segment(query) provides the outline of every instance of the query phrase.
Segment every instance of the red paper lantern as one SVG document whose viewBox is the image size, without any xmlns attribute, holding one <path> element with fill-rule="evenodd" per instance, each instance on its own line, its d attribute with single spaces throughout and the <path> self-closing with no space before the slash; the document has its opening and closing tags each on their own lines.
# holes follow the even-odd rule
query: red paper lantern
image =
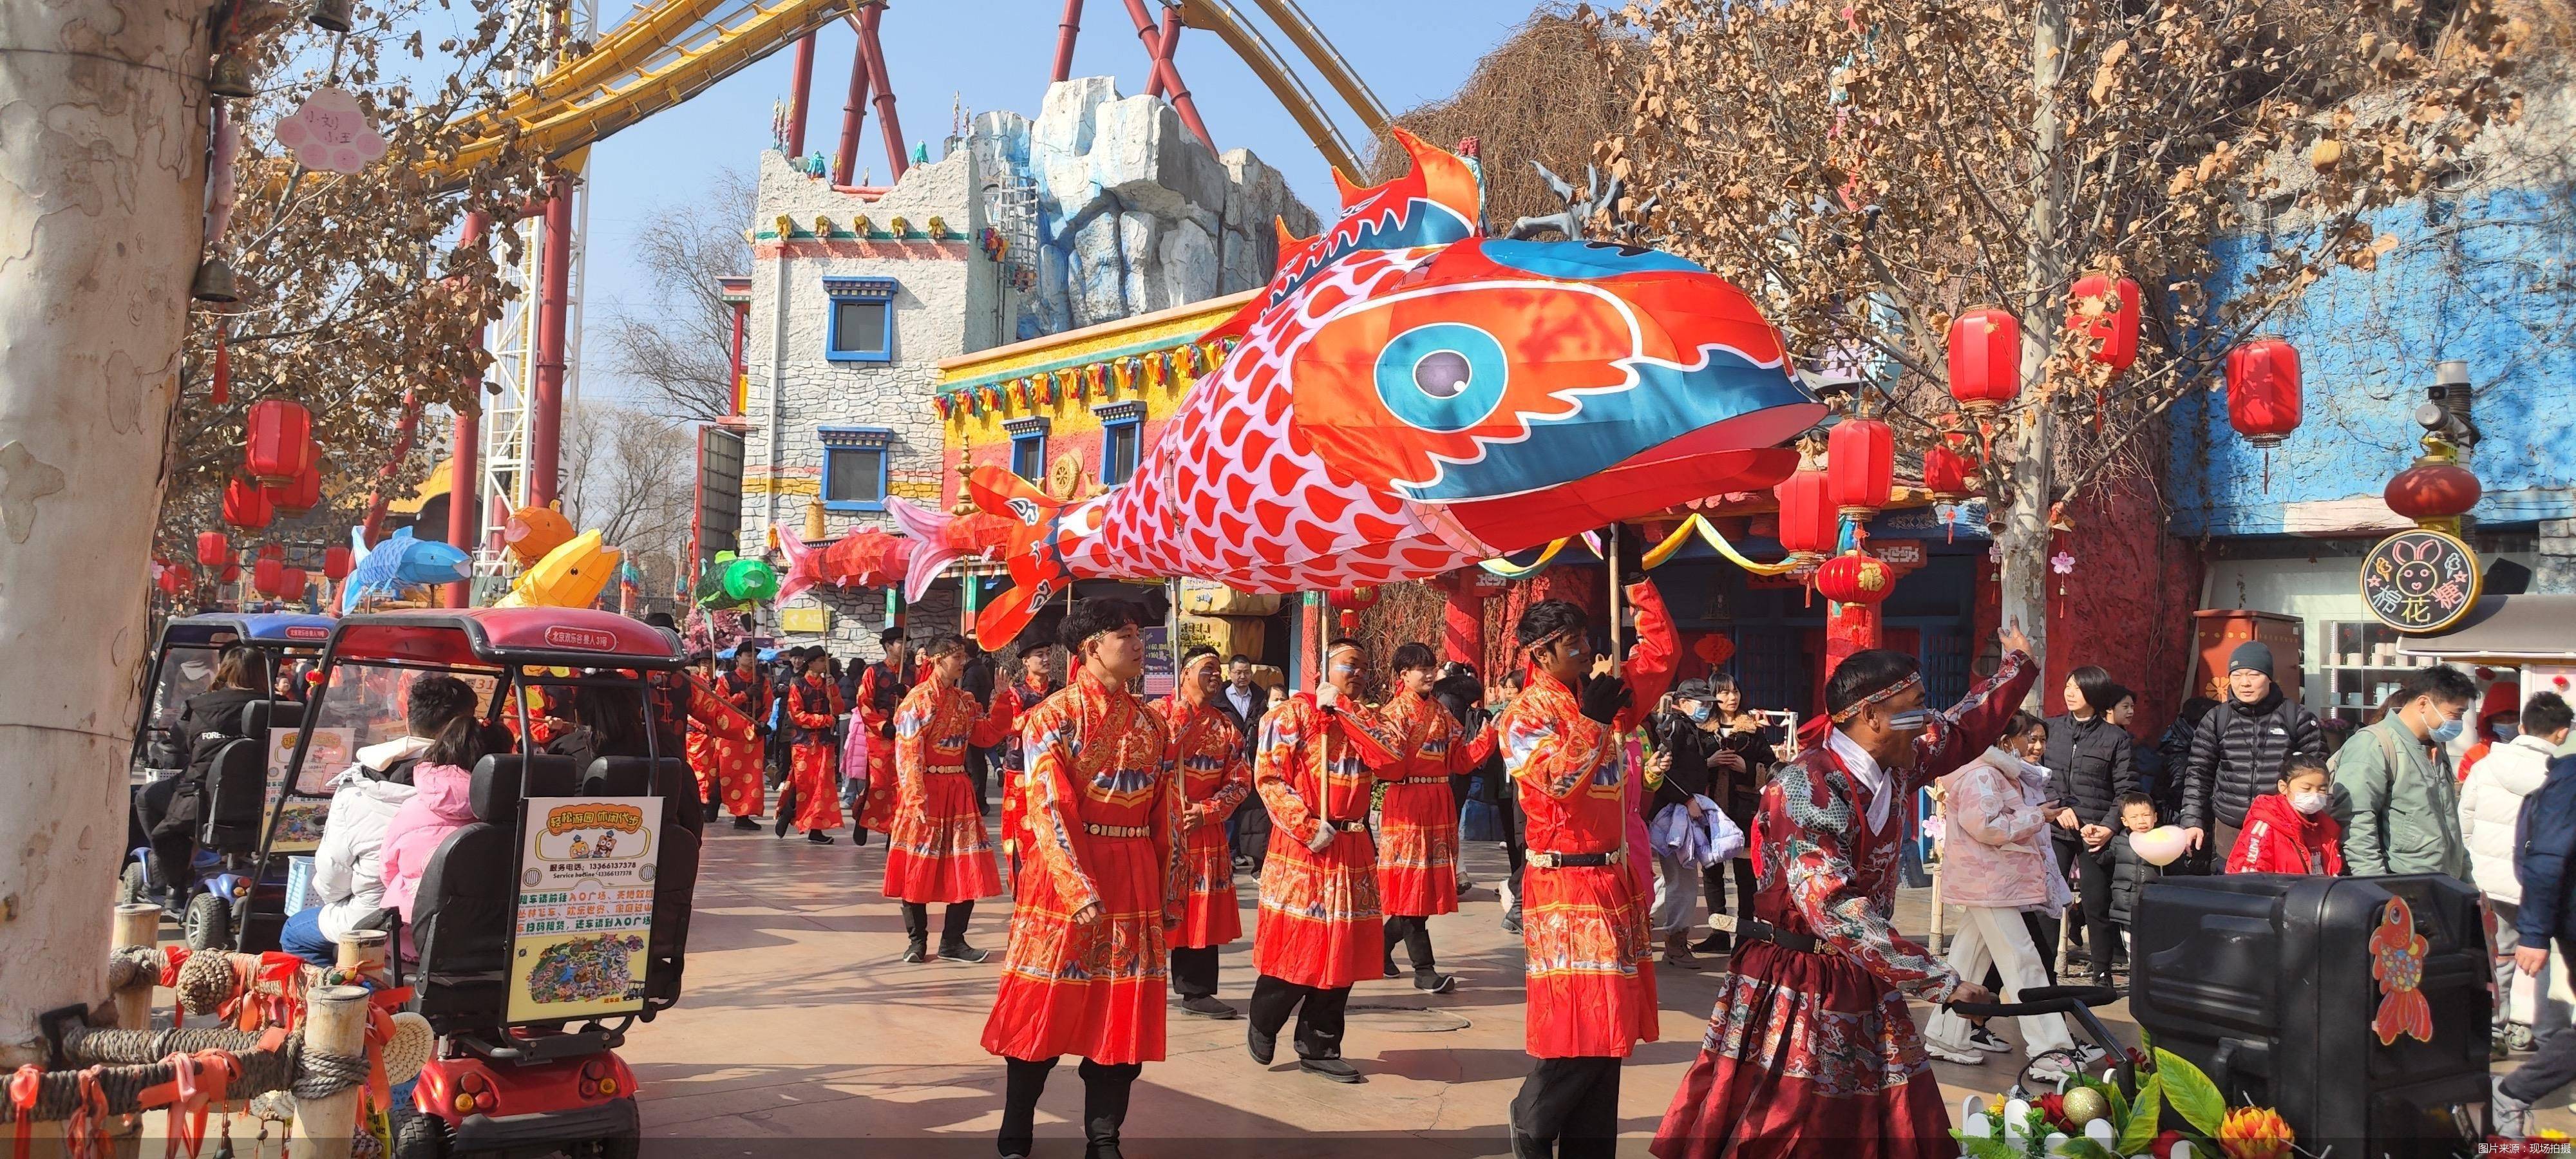
<svg viewBox="0 0 2576 1159">
<path fill-rule="evenodd" d="M 254 589 L 264 595 L 274 596 L 279 593 L 284 566 L 280 559 L 263 554 L 256 559 L 252 572 Z"/>
<path fill-rule="evenodd" d="M 2101 312 L 2089 316 L 2071 308 L 2067 326 L 2094 343 L 2093 359 L 2119 370 L 2127 370 L 2136 360 L 2140 323 L 2139 288 L 2134 281 L 2126 277 L 2114 279 L 2106 274 L 2093 274 L 2077 280 L 2070 291 L 2078 303 L 2089 298 L 2101 300 Z"/>
<path fill-rule="evenodd" d="M 282 545 L 273 542 L 262 545 L 257 552 L 259 558 L 279 561 L 282 565 L 284 554 Z"/>
<path fill-rule="evenodd" d="M 280 574 L 277 594 L 282 597 L 299 601 L 303 599 L 309 583 L 309 576 L 303 569 L 289 567 L 283 569 Z"/>
<path fill-rule="evenodd" d="M 2384 498 L 2392 511 L 2421 523 L 2439 523 L 2455 519 L 2473 508 L 2482 496 L 2482 484 L 2474 473 L 2454 462 L 2426 457 L 2392 479 L 2385 489 Z"/>
<path fill-rule="evenodd" d="M 246 419 L 245 466 L 247 473 L 263 485 L 287 486 L 314 458 L 309 412 L 300 403 L 271 399 L 252 404 Z"/>
<path fill-rule="evenodd" d="M 1977 467 L 1972 459 L 1943 442 L 1926 449 L 1923 462 L 1923 478 L 1925 487 L 1938 501 L 1955 502 L 1973 493 L 1971 481 Z"/>
<path fill-rule="evenodd" d="M 168 565 L 163 567 L 155 580 L 157 588 L 166 595 L 176 597 L 185 587 L 177 565 Z"/>
<path fill-rule="evenodd" d="M 2302 414 L 2300 361 L 2296 349 L 2284 339 L 2265 336 L 2230 349 L 2225 366 L 2230 424 L 2249 444 L 2266 449 L 2277 446 L 2300 425 Z"/>
<path fill-rule="evenodd" d="M 1833 602 L 1872 605 L 1885 600 L 1892 591 L 1895 574 L 1881 559 L 1854 550 L 1834 556 L 1819 567 L 1815 577 L 1815 588 Z"/>
<path fill-rule="evenodd" d="M 289 483 L 283 486 L 268 486 L 263 489 L 276 511 L 290 517 L 302 516 L 320 503 L 319 463 L 310 461 Z"/>
<path fill-rule="evenodd" d="M 223 566 L 231 556 L 228 539 L 222 532 L 213 531 L 198 533 L 195 543 L 195 558 L 198 563 L 210 568 Z"/>
<path fill-rule="evenodd" d="M 1710 633 L 1699 637 L 1692 646 L 1693 653 L 1713 669 L 1723 666 L 1737 650 L 1730 637 L 1724 634 Z"/>
<path fill-rule="evenodd" d="M 224 584 L 232 584 L 238 582 L 240 578 L 240 570 L 237 565 L 227 564 L 219 574 L 219 581 Z"/>
<path fill-rule="evenodd" d="M 326 578 L 335 582 L 346 578 L 352 569 L 352 552 L 348 547 L 335 545 L 324 550 L 322 572 Z"/>
<path fill-rule="evenodd" d="M 1969 414 L 1988 416 L 2016 397 L 2021 385 L 2021 332 L 2018 317 L 2000 307 L 1985 307 L 1964 312 L 1953 321 L 1949 335 L 1948 363 L 1950 393 Z"/>
<path fill-rule="evenodd" d="M 1863 522 L 1890 502 L 1893 484 L 1893 437 L 1891 428 L 1883 421 L 1861 418 L 1846 418 L 1831 429 L 1828 436 L 1828 479 L 1830 496 L 1841 516 Z"/>
<path fill-rule="evenodd" d="M 223 493 L 221 505 L 223 518 L 227 523 L 249 530 L 264 528 L 274 519 L 272 505 L 260 486 L 246 477 L 236 476 L 228 480 Z"/>
<path fill-rule="evenodd" d="M 1837 542 L 1839 529 L 1836 510 L 1829 496 L 1827 471 L 1802 468 L 1772 489 L 1779 504 L 1778 537 L 1783 547 L 1794 555 L 1821 556 L 1833 550 Z"/>
</svg>

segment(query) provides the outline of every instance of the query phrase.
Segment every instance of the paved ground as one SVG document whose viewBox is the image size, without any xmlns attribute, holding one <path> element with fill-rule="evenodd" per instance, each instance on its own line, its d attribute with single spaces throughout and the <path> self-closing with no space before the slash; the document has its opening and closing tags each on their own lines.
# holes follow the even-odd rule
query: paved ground
<svg viewBox="0 0 2576 1159">
<path fill-rule="evenodd" d="M 988 1155 L 1000 1112 L 1002 1067 L 976 1044 L 996 986 L 996 965 L 900 964 L 901 916 L 880 894 L 882 847 L 819 846 L 716 826 L 701 874 L 686 995 L 681 1006 L 633 1035 L 626 1053 L 644 1085 L 648 1150 L 662 1154 L 843 1154 L 852 1139 L 907 1140 L 941 1154 Z M 1495 889 L 1480 884 L 1459 913 L 1431 922 L 1442 965 L 1461 981 L 1453 995 L 1424 996 L 1403 980 L 1365 982 L 1353 996 L 1345 1053 L 1368 1077 L 1349 1087 L 1295 1072 L 1292 1060 L 1264 1069 L 1244 1052 L 1244 1023 L 1172 1018 L 1167 1061 L 1145 1067 L 1127 1126 L 1131 1154 L 1183 1153 L 1162 1143 L 1224 1141 L 1226 1155 L 1345 1155 L 1357 1141 L 1403 1139 L 1407 1155 L 1507 1154 L 1506 1108 L 1526 1072 L 1519 939 L 1501 932 Z M 1621 1124 L 1640 1154 L 1696 1050 L 1714 990 L 1711 972 L 1661 971 L 1662 1041 L 1643 1045 L 1624 1073 Z M 1038 1121 L 1041 1154 L 1073 1155 L 1078 1147 L 1081 1087 L 1068 1061 L 1049 1088 Z M 2011 1062 L 1978 1067 L 1937 1066 L 1956 1093 L 1998 1090 L 2011 1081 Z M 1241 1006 L 1249 990 L 1248 941 L 1224 953 L 1222 997 Z M 977 912 L 972 941 L 998 950 L 1007 906 L 998 900 Z M 1503 871 L 1498 849 L 1470 850 L 1469 876 L 1490 883 Z M 1907 929 L 1925 928 L 1920 902 L 1899 918 Z M 1241 881 L 1247 931 L 1253 927 L 1251 879 Z"/>
</svg>

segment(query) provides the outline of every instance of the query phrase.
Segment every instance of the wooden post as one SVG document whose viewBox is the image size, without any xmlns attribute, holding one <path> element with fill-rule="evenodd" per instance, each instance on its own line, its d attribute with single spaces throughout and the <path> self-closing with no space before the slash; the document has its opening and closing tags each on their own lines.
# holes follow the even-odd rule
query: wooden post
<svg viewBox="0 0 2576 1159">
<path fill-rule="evenodd" d="M 389 933 L 379 930 L 353 930 L 342 933 L 337 940 L 336 967 L 380 981 L 389 981 Z"/>
<path fill-rule="evenodd" d="M 1623 593 L 1619 546 L 1621 525 L 1613 522 L 1604 533 L 1604 552 L 1607 568 L 1609 590 L 1607 604 L 1610 622 L 1610 672 L 1614 677 L 1624 674 L 1623 639 Z"/>
<path fill-rule="evenodd" d="M 130 946 L 152 947 L 157 945 L 161 908 L 153 903 L 117 905 L 114 912 L 114 936 L 112 944 L 119 949 Z M 137 986 L 118 991 L 114 996 L 119 1028 L 129 1030 L 150 1030 L 153 989 L 149 986 Z"/>
<path fill-rule="evenodd" d="M 369 992 L 357 986 L 330 986 L 309 993 L 304 1033 L 307 1053 L 354 1057 L 363 1056 Z M 295 1128 L 299 1143 L 298 1153 L 312 1159 L 349 1159 L 362 1089 L 354 1084 L 323 1099 L 296 1099 Z"/>
</svg>

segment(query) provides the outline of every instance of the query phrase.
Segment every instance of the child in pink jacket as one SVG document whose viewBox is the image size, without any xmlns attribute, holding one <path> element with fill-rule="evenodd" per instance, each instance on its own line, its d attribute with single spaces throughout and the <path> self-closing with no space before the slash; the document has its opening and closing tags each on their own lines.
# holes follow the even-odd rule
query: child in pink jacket
<svg viewBox="0 0 2576 1159">
<path fill-rule="evenodd" d="M 414 795 L 400 807 L 388 823 L 383 840 L 384 902 L 398 909 L 408 935 L 420 881 L 433 855 L 446 838 L 474 820 L 470 805 L 471 772 L 460 765 L 423 762 L 413 769 Z"/>
</svg>

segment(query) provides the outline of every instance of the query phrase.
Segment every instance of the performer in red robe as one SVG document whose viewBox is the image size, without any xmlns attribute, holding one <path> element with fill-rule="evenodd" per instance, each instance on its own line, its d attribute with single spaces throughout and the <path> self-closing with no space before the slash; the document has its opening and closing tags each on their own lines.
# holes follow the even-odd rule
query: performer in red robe
<svg viewBox="0 0 2576 1159">
<path fill-rule="evenodd" d="M 839 693 L 829 678 L 829 658 L 818 650 L 806 658 L 803 675 L 787 688 L 786 720 L 790 728 L 790 785 L 783 796 L 777 834 L 782 837 L 790 823 L 805 831 L 808 842 L 827 845 L 834 841 L 831 831 L 844 824 L 837 793 L 837 746 L 832 731 L 844 710 Z M 785 795 L 794 796 L 795 813 L 789 817 L 784 803 Z"/>
<path fill-rule="evenodd" d="M 1326 645 L 1323 680 L 1313 693 L 1299 693 L 1264 717 L 1254 779 L 1274 825 L 1263 871 L 1253 961 L 1258 977 L 1251 997 L 1247 1044 L 1253 1059 L 1267 1066 L 1274 1057 L 1277 1033 L 1294 1011 L 1299 1069 L 1341 1082 L 1359 1082 L 1359 1072 L 1340 1056 L 1348 993 L 1357 980 L 1377 972 L 1384 948 L 1374 850 L 1366 823 L 1375 781 L 1401 776 L 1390 733 L 1354 694 L 1368 661 L 1362 644 L 1341 638 Z"/>
<path fill-rule="evenodd" d="M 987 747 L 1000 739 L 996 722 L 958 682 L 965 668 L 966 646 L 961 637 L 945 635 L 933 638 L 922 648 L 929 678 L 909 693 L 895 716 L 897 802 L 890 830 L 883 893 L 901 902 L 909 941 L 903 962 L 927 960 L 927 905 L 945 905 L 939 958 L 974 963 L 985 961 L 986 952 L 968 945 L 964 937 L 975 900 L 1002 892 L 990 842 L 965 765 L 968 747 Z"/>
<path fill-rule="evenodd" d="M 1183 801 L 1161 718 L 1126 688 L 1144 667 L 1143 612 L 1121 601 L 1086 601 L 1067 613 L 1058 636 L 1081 667 L 1075 683 L 1028 714 L 1021 727 L 1028 758 L 1028 848 L 1013 910 L 1001 985 L 981 1042 L 1006 1062 L 1005 1103 L 997 1143 L 1003 1156 L 1028 1156 L 1032 1145 L 1034 1111 L 1049 1072 L 1062 1054 L 1079 1054 L 1086 1089 L 1083 1125 L 1091 1156 L 1115 1156 L 1132 1086 L 1144 1063 L 1165 1057 L 1166 933 L 1179 924 Z"/>
<path fill-rule="evenodd" d="M 1640 817 L 1638 777 L 1626 764 L 1625 738 L 1669 681 L 1678 644 L 1654 587 L 1641 583 L 1628 588 L 1640 640 L 1623 673 L 1586 676 L 1597 660 L 1588 616 L 1579 606 L 1556 599 L 1531 604 L 1514 630 L 1527 670 L 1524 692 L 1492 722 L 1528 836 L 1522 896 L 1527 1002 L 1525 1050 L 1538 1060 L 1511 1106 L 1515 1154 L 1610 1155 L 1615 1141 L 1621 1066 L 1636 1042 L 1659 1038 L 1650 928 L 1651 887 L 1641 870 L 1647 854 L 1634 822 Z"/>
<path fill-rule="evenodd" d="M 1408 643 L 1397 648 L 1393 664 L 1399 690 L 1379 711 L 1401 760 L 1397 779 L 1386 787 L 1380 806 L 1376 873 L 1385 916 L 1383 976 L 1400 977 L 1392 955 L 1399 940 L 1407 946 L 1416 988 L 1438 994 L 1454 990 L 1455 979 L 1437 971 L 1426 918 L 1457 911 L 1459 838 L 1456 800 L 1450 778 L 1472 771 L 1490 754 L 1491 741 L 1485 732 L 1469 742 L 1455 716 L 1429 694 L 1439 659 L 1426 644 Z"/>
<path fill-rule="evenodd" d="M 760 748 L 757 727 L 751 716 L 723 693 L 719 683 L 710 683 L 703 672 L 689 674 L 679 694 L 685 696 L 686 726 L 685 754 L 708 808 L 729 807 L 735 812 L 738 827 L 756 828 L 747 815 L 759 810 L 763 792 Z"/>
<path fill-rule="evenodd" d="M 1677 1092 L 1650 1150 L 1661 1159 L 1704 1159 L 1735 1154 L 1826 1159 L 1889 1157 L 1957 1157 L 1947 1108 L 1905 1001 L 1992 1001 L 1983 988 L 1958 977 L 1941 958 L 1896 934 L 1891 923 L 1903 822 L 1918 789 L 1971 760 L 1999 738 L 2039 671 L 2017 622 L 2004 629 L 2000 669 L 1945 712 L 1929 712 L 1915 657 L 1882 649 L 1857 652 L 1843 660 L 1828 679 L 1822 740 L 1779 768 L 1761 793 L 1752 837 L 1761 865 L 1753 922 L 1738 924 L 1732 977 L 1724 979 L 1700 1053 Z"/>
<path fill-rule="evenodd" d="M 719 784 L 726 810 L 733 814 L 735 829 L 758 830 L 754 818 L 764 811 L 766 797 L 763 741 L 778 692 L 760 663 L 757 649 L 747 643 L 738 647 L 730 667 L 716 680 L 715 692 L 751 721 L 754 732 L 747 749 L 749 782 L 726 776 Z"/>
<path fill-rule="evenodd" d="M 1023 779 L 1027 766 L 1025 747 L 1015 722 L 998 754 L 1003 766 L 999 842 L 1016 880 L 1020 851 L 1027 843 L 1022 823 L 1025 810 Z M 1051 678 L 1053 644 L 1041 642 L 1028 645 L 1020 654 L 1020 678 L 1009 687 L 996 690 L 993 711 L 1016 722 L 1063 687 Z"/>
<path fill-rule="evenodd" d="M 857 822 L 854 841 L 865 844 L 865 831 L 887 832 L 892 824 L 896 795 L 894 768 L 893 717 L 915 682 L 909 647 L 900 628 L 888 628 L 879 635 L 885 659 L 864 669 L 855 689 L 852 726 L 873 729 L 877 743 L 870 745 L 867 791 Z"/>
<path fill-rule="evenodd" d="M 1153 706 L 1164 720 L 1183 785 L 1185 846 L 1180 884 L 1183 898 L 1182 925 L 1170 936 L 1171 979 L 1185 1014 L 1216 1019 L 1234 1019 L 1238 1010 L 1216 998 L 1219 948 L 1242 936 L 1226 821 L 1251 792 L 1252 776 L 1233 720 L 1215 702 L 1221 686 L 1219 655 L 1212 647 L 1196 646 L 1183 657 L 1176 692 Z"/>
</svg>

